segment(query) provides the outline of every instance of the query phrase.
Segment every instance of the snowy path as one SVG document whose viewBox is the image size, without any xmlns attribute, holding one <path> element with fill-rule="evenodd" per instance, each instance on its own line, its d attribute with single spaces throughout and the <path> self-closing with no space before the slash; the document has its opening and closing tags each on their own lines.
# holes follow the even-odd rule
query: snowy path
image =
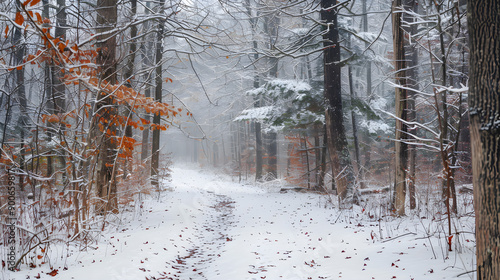
<svg viewBox="0 0 500 280">
<path fill-rule="evenodd" d="M 320 279 L 472 279 L 472 274 L 456 277 L 472 267 L 473 250 L 460 254 L 452 253 L 445 259 L 438 239 L 428 239 L 419 225 L 420 221 L 403 220 L 381 226 L 392 228 L 383 234 L 399 238 L 381 240 L 379 234 L 379 224 L 360 212 L 339 213 L 337 209 L 325 208 L 325 198 L 318 194 L 289 192 L 285 193 L 254 186 L 238 184 L 225 175 L 217 175 L 210 172 L 186 168 L 174 168 L 172 181 L 173 191 L 168 193 L 159 201 L 152 199 L 145 201 L 142 215 L 114 232 L 105 234 L 95 250 L 84 252 L 73 251 L 68 252 L 53 250 L 51 263 L 59 273 L 54 277 L 45 274 L 51 270 L 46 264 L 31 270 L 25 269 L 12 275 L 10 279 L 24 279 L 40 275 L 40 279 L 122 280 L 151 279 L 195 279 L 222 280 L 285 279 L 289 280 Z"/>
</svg>

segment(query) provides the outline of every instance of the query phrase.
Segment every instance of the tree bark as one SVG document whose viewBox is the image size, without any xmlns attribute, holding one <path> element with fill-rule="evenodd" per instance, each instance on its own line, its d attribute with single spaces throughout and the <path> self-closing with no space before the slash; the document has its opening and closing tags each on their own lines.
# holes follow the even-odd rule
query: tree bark
<svg viewBox="0 0 500 280">
<path fill-rule="evenodd" d="M 319 123 L 315 123 L 313 129 L 314 136 L 314 140 L 315 170 L 315 185 L 314 189 L 318 191 L 323 189 L 323 181 L 321 177 L 322 176 L 321 171 L 321 150 L 322 150 L 320 146 L 321 145 L 320 140 L 320 132 L 322 127 Z"/>
<path fill-rule="evenodd" d="M 163 86 L 162 73 L 163 39 L 164 34 L 164 20 L 160 20 L 158 24 L 156 47 L 155 63 L 156 67 L 155 80 L 155 101 L 162 103 L 162 84 Z M 157 188 L 159 187 L 159 167 L 160 145 L 160 129 L 154 129 L 152 135 L 152 150 L 151 173 L 151 184 Z M 161 120 L 159 114 L 155 114 L 153 117 L 153 124 L 160 125 Z M 159 10 L 163 11 L 165 0 L 160 0 L 159 4 L 160 8 Z"/>
<path fill-rule="evenodd" d="M 406 69 L 408 87 L 414 89 L 408 92 L 408 121 L 416 121 L 416 110 L 415 105 L 416 91 L 418 91 L 418 73 L 417 69 L 418 63 L 418 54 L 415 43 L 412 44 L 408 38 L 405 42 L 407 69 Z M 408 183 L 409 203 L 410 209 L 416 209 L 416 190 L 415 186 L 416 174 L 416 147 L 413 145 L 408 145 Z M 414 13 L 418 13 L 418 5 L 416 0 L 404 0 L 404 4 L 405 10 L 408 10 Z M 405 32 L 412 36 L 417 33 L 417 25 L 413 24 L 414 25 L 404 27 Z M 412 14 L 405 12 L 403 16 L 404 22 L 413 23 L 415 20 Z M 416 135 L 416 128 L 409 130 L 410 135 Z"/>
<path fill-rule="evenodd" d="M 407 140 L 407 126 L 402 122 L 407 120 L 407 90 L 401 87 L 406 87 L 406 68 L 404 42 L 404 33 L 401 22 L 402 21 L 401 0 L 394 0 L 392 8 L 392 20 L 395 69 L 396 73 L 395 78 L 397 86 L 395 89 L 396 122 L 395 141 L 395 183 L 394 188 L 395 192 L 394 197 L 394 209 L 397 215 L 401 216 L 405 215 L 406 178 L 408 150 L 407 144 L 403 142 Z"/>
<path fill-rule="evenodd" d="M 15 85 L 15 93 L 18 100 L 20 113 L 18 124 L 20 128 L 20 137 L 19 141 L 20 145 L 19 160 L 19 168 L 22 170 L 26 170 L 25 163 L 26 148 L 25 146 L 27 133 L 30 129 L 28 126 L 28 112 L 25 83 L 25 67 L 13 70 Z M 24 57 L 26 53 L 26 43 L 22 41 L 23 32 L 20 28 L 16 27 L 14 33 L 12 44 L 14 49 L 14 65 L 22 65 Z M 22 191 L 24 191 L 24 179 L 25 175 L 19 175 L 19 186 Z M 19 3 L 16 1 L 16 8 L 19 13 L 20 10 Z"/>
<path fill-rule="evenodd" d="M 98 148 L 99 152 L 98 156 L 96 180 L 97 194 L 101 199 L 97 204 L 97 213 L 104 214 L 109 211 L 116 213 L 118 212 L 116 182 L 113 170 L 114 166 L 117 145 L 112 139 L 112 133 L 117 130 L 115 126 L 111 125 L 100 132 L 100 139 Z M 117 66 L 116 57 L 116 37 L 107 35 L 99 35 L 98 38 L 100 50 L 98 53 L 97 60 L 101 80 L 112 84 L 116 84 L 116 70 Z M 97 3 L 97 33 L 101 34 L 114 28 L 117 21 L 117 0 L 99 0 Z M 101 119 L 109 120 L 118 113 L 114 103 L 113 97 L 108 93 L 100 91 L 97 96 L 96 112 L 97 116 L 96 123 Z"/>
<path fill-rule="evenodd" d="M 363 175 L 363 171 L 361 163 L 359 143 L 358 138 L 357 127 L 356 114 L 353 106 L 353 101 L 356 97 L 353 80 L 352 70 L 352 66 L 348 64 L 348 73 L 349 87 L 351 106 L 351 113 L 350 111 L 352 126 L 353 141 L 355 158 L 357 173 L 357 180 L 356 180 L 359 184 L 360 188 L 365 188 L 364 182 L 363 180 L 364 176 Z M 351 46 L 351 36 L 349 36 L 348 44 L 349 44 L 348 48 L 352 47 Z M 366 4 L 365 0 L 363 7 L 365 8 Z"/>
<path fill-rule="evenodd" d="M 142 58 L 144 62 L 144 67 L 152 67 L 154 43 L 152 37 L 153 36 L 148 36 L 148 41 L 141 44 Z M 141 156 L 141 160 L 144 165 L 147 161 L 149 163 L 148 159 L 149 157 L 149 152 L 151 149 L 150 144 L 150 130 L 147 126 L 142 133 Z M 151 97 L 151 78 L 148 72 L 144 74 L 145 88 L 145 97 Z M 147 9 L 145 9 L 146 14 L 149 14 L 150 2 L 147 2 L 146 5 Z M 145 114 L 144 119 L 150 122 L 151 118 L 149 114 Z M 144 28 L 148 29 L 150 23 L 147 21 Z"/>
<path fill-rule="evenodd" d="M 500 101 L 499 97 L 500 87 L 500 29 L 500 1 L 494 0 L 478 0 L 476 1 L 467 1 L 470 51 L 470 87 L 469 98 L 471 129 L 472 159 L 474 192 L 474 205 L 476 217 L 476 233 L 477 279 L 486 280 L 493 280 L 500 279 L 500 215 L 500 186 Z"/>
<path fill-rule="evenodd" d="M 255 138 L 255 151 L 256 155 L 255 160 L 256 169 L 255 180 L 257 181 L 261 181 L 263 177 L 263 153 L 261 123 L 259 122 L 254 122 Z M 254 17 L 250 0 L 245 0 L 247 15 L 249 19 L 252 31 L 252 35 L 255 36 L 257 25 L 256 17 Z M 258 43 L 255 37 L 254 38 L 252 43 L 254 52 L 253 58 L 254 62 L 258 61 L 259 55 L 257 51 Z M 254 76 L 253 87 L 258 88 L 260 83 L 259 78 L 257 71 L 257 67 L 255 67 L 256 72 Z M 259 107 L 261 106 L 259 98 L 254 101 L 254 107 Z"/>
<path fill-rule="evenodd" d="M 348 149 L 348 145 L 343 120 L 343 115 L 341 91 L 341 67 L 336 63 L 340 61 L 340 50 L 338 28 L 337 18 L 338 10 L 335 6 L 338 2 L 334 0 L 321 0 L 321 18 L 328 27 L 323 37 L 324 41 L 324 49 L 323 53 L 324 59 L 324 94 L 327 102 L 326 115 L 326 122 L 328 137 L 328 146 L 332 168 L 332 173 L 336 184 L 339 201 L 342 202 L 353 195 L 354 187 L 354 173 Z"/>
<path fill-rule="evenodd" d="M 278 178 L 277 164 L 278 149 L 277 142 L 277 132 L 272 131 L 267 133 L 267 161 L 266 176 L 266 180 L 273 180 Z M 266 17 L 265 24 L 267 28 L 267 32 L 269 36 L 269 49 L 274 51 L 276 49 L 275 45 L 277 40 L 278 34 L 278 29 L 280 21 L 279 15 L 277 13 L 273 12 Z M 274 57 L 270 57 L 269 61 L 271 67 L 269 73 L 269 77 L 276 79 L 278 76 L 278 58 Z"/>
<path fill-rule="evenodd" d="M 133 78 L 134 66 L 136 56 L 137 46 L 136 40 L 137 32 L 137 26 L 133 24 L 130 28 L 130 34 L 131 40 L 128 59 L 124 76 L 126 80 L 125 85 L 130 88 L 132 87 L 131 79 Z M 132 111 L 129 105 L 126 105 L 124 109 L 124 117 L 127 119 L 124 136 L 129 138 L 133 138 L 133 131 L 132 126 L 128 123 L 133 120 L 133 116 Z M 125 158 L 123 168 L 123 179 L 126 179 L 128 175 L 131 162 L 131 158 Z M 131 8 L 131 18 L 135 18 L 137 11 L 137 0 L 130 0 Z"/>
</svg>

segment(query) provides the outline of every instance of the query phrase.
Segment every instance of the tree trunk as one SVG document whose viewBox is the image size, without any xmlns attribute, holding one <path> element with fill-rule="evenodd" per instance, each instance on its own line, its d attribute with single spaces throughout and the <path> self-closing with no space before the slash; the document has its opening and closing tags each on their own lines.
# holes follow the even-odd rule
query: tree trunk
<svg viewBox="0 0 500 280">
<path fill-rule="evenodd" d="M 23 66 L 22 68 L 13 70 L 15 82 L 15 91 L 19 104 L 20 115 L 18 123 L 20 133 L 20 137 L 19 141 L 20 145 L 19 160 L 19 168 L 22 170 L 26 170 L 25 161 L 26 149 L 25 144 L 26 134 L 29 130 L 28 123 L 29 118 L 28 117 L 25 81 L 25 69 Z M 22 41 L 23 34 L 22 36 L 23 31 L 19 28 L 15 27 L 12 44 L 15 50 L 14 55 L 14 65 L 22 65 L 26 50 L 26 44 Z M 22 191 L 24 191 L 24 175 L 19 175 L 19 186 Z M 17 11 L 20 11 L 19 3 L 16 2 Z"/>
<path fill-rule="evenodd" d="M 156 47 L 155 63 L 156 67 L 155 80 L 155 101 L 162 103 L 162 84 L 163 86 L 162 73 L 163 39 L 164 33 L 164 20 L 160 20 L 158 24 Z M 154 129 L 152 134 L 152 150 L 151 173 L 151 184 L 157 188 L 159 187 L 159 167 L 160 145 L 160 129 Z M 161 120 L 159 114 L 155 114 L 153 117 L 153 124 L 160 125 Z M 163 11 L 165 0 L 160 0 L 159 4 L 160 8 L 159 10 Z"/>
<path fill-rule="evenodd" d="M 321 171 L 321 150 L 322 150 L 320 146 L 321 145 L 320 140 L 320 134 L 321 128 L 320 124 L 316 123 L 315 122 L 313 130 L 314 136 L 314 143 L 315 165 L 315 185 L 314 189 L 317 190 L 322 190 L 323 186 L 322 183 L 322 179 L 320 179 L 322 175 L 320 169 Z"/>
<path fill-rule="evenodd" d="M 112 134 L 117 128 L 111 124 L 108 129 L 100 132 L 100 139 L 98 148 L 99 152 L 98 156 L 96 180 L 97 194 L 101 199 L 97 204 L 97 213 L 104 214 L 109 211 L 116 213 L 118 212 L 116 183 L 114 171 L 115 155 L 117 145 L 112 140 Z M 101 51 L 98 52 L 97 61 L 99 68 L 98 72 L 102 80 L 111 84 L 116 84 L 116 70 L 117 66 L 116 57 L 116 37 L 107 35 L 99 35 L 98 40 Z M 111 30 L 115 27 L 117 20 L 117 0 L 99 0 L 97 3 L 97 30 L 98 34 Z M 96 112 L 97 116 L 96 121 L 103 119 L 109 120 L 118 113 L 114 103 L 113 98 L 109 93 L 100 91 L 97 96 Z"/>
<path fill-rule="evenodd" d="M 359 184 L 360 188 L 365 188 L 363 180 L 363 171 L 361 163 L 359 144 L 358 137 L 357 129 L 356 114 L 353 106 L 353 100 L 356 98 L 354 88 L 352 73 L 352 66 L 348 64 L 348 73 L 349 87 L 351 106 L 351 113 L 350 111 L 352 126 L 353 142 L 355 153 L 354 152 L 357 172 L 357 180 L 356 180 Z M 351 39 L 349 35 L 348 45 L 349 44 L 348 48 L 352 47 L 351 46 Z M 366 4 L 365 1 L 362 3 Z"/>
<path fill-rule="evenodd" d="M 438 22 L 436 26 L 437 31 L 439 32 L 441 57 L 439 62 L 441 65 L 441 84 L 444 88 L 448 86 L 447 77 L 447 55 L 445 45 L 445 33 L 443 29 L 443 25 L 441 13 L 442 3 L 440 3 L 435 5 L 438 16 Z M 447 90 L 443 90 L 439 93 L 441 101 L 442 107 L 441 125 L 440 123 L 441 131 L 440 140 L 443 146 L 448 146 L 450 139 L 450 135 L 448 127 L 450 125 L 450 121 L 447 98 L 448 95 Z M 450 186 L 454 184 L 452 176 L 447 174 L 445 178 L 442 182 L 442 198 L 444 202 L 446 211 L 450 210 L 450 198 L 456 195 L 452 194 Z M 446 153 L 443 159 L 448 162 L 444 165 L 449 165 L 451 160 L 450 156 Z M 453 171 L 448 170 L 443 166 L 445 174 Z M 437 107 L 438 113 L 439 115 L 439 110 Z"/>
<path fill-rule="evenodd" d="M 299 134 L 299 139 L 303 140 L 304 145 L 303 148 L 304 153 L 305 157 L 306 168 L 307 180 L 307 188 L 310 189 L 311 189 L 310 180 L 310 173 L 309 154 L 309 150 L 307 142 L 307 133 L 305 133 L 302 138 Z"/>
<path fill-rule="evenodd" d="M 332 172 L 337 189 L 339 201 L 341 202 L 352 196 L 354 191 L 354 174 L 348 149 L 348 145 L 343 122 L 343 114 L 341 92 L 341 67 L 336 63 L 340 61 L 340 50 L 338 28 L 337 18 L 338 10 L 335 6 L 338 1 L 332 0 L 321 0 L 321 19 L 328 25 L 327 30 L 323 37 L 324 41 L 324 94 L 327 102 L 326 117 L 326 122 L 328 137 L 328 146 L 332 168 Z"/>
<path fill-rule="evenodd" d="M 147 68 L 152 66 L 154 44 L 152 36 L 148 36 L 148 41 L 141 44 L 142 58 L 144 62 L 144 67 Z M 142 133 L 141 156 L 141 162 L 144 164 L 148 162 L 150 148 L 150 128 L 149 126 L 144 129 Z M 151 97 L 151 78 L 149 73 L 144 73 L 145 91 L 145 97 Z M 147 9 L 145 9 L 146 14 L 149 14 L 150 6 L 150 2 L 147 2 L 146 5 Z M 151 118 L 149 114 L 145 114 L 144 119 L 150 122 Z M 147 21 L 144 28 L 148 29 L 150 23 Z"/>
<path fill-rule="evenodd" d="M 150 144 L 149 146 L 150 131 L 149 127 L 146 127 L 142 132 L 141 154 L 141 161 L 143 164 L 148 160 L 149 154 Z M 147 86 L 146 84 L 145 97 L 150 97 L 151 95 L 151 88 L 148 84 Z M 144 120 L 150 121 L 150 117 L 149 114 L 144 116 Z"/>
<path fill-rule="evenodd" d="M 500 177 L 500 102 L 499 98 L 500 86 L 500 35 L 500 17 L 498 13 L 500 9 L 500 1 L 494 0 L 485 0 L 481 1 L 467 1 L 470 51 L 470 87 L 469 98 L 471 129 L 472 159 L 474 192 L 474 205 L 476 217 L 476 233 L 477 279 L 486 280 L 495 280 L 500 279 L 500 222 L 498 213 L 500 213 L 500 193 L 499 189 Z"/>
<path fill-rule="evenodd" d="M 368 98 L 371 98 L 372 94 L 372 68 L 371 61 L 369 60 L 367 61 L 366 62 L 366 93 Z M 363 32 L 368 32 L 368 17 L 367 4 L 367 0 L 363 0 L 362 3 L 363 23 Z M 368 48 L 370 43 L 369 42 L 365 42 L 365 48 Z"/>
<path fill-rule="evenodd" d="M 131 40 L 128 59 L 124 76 L 126 80 L 125 85 L 130 88 L 132 87 L 131 79 L 133 78 L 134 66 L 137 48 L 136 40 L 137 32 L 137 26 L 133 24 L 130 28 L 130 34 Z M 127 119 L 126 124 L 124 136 L 129 138 L 133 138 L 133 131 L 132 126 L 128 123 L 133 120 L 133 116 L 132 111 L 129 105 L 126 105 L 124 109 L 124 117 Z M 131 158 L 125 158 L 123 166 L 123 179 L 126 179 L 128 175 L 131 162 Z M 137 11 L 137 0 L 130 0 L 131 8 L 131 18 L 135 18 Z"/>
<path fill-rule="evenodd" d="M 326 125 L 323 125 L 323 139 L 321 151 L 321 166 L 319 180 L 318 186 L 319 186 L 324 190 L 326 191 L 326 187 L 324 183 L 324 182 L 326 171 L 327 146 L 327 142 L 328 142 Z"/>
<path fill-rule="evenodd" d="M 261 181 L 263 176 L 263 152 L 262 139 L 261 122 L 254 122 L 255 138 L 255 149 L 256 155 L 255 160 L 256 170 L 255 181 Z M 257 25 L 257 21 L 253 14 L 251 5 L 250 0 L 246 0 L 245 3 L 247 11 L 247 15 L 249 19 L 252 30 L 252 35 L 255 36 Z M 259 58 L 259 55 L 257 51 L 258 45 L 256 38 L 254 38 L 252 43 L 254 52 L 253 58 L 254 62 L 257 62 Z M 254 77 L 253 86 L 254 88 L 258 88 L 260 83 L 258 73 L 255 73 Z M 261 107 L 260 100 L 254 100 L 254 107 Z M 254 68 L 257 70 L 257 67 Z"/>
<path fill-rule="evenodd" d="M 266 180 L 273 180 L 278 178 L 277 165 L 277 158 L 278 154 L 277 143 L 277 132 L 274 131 L 267 133 L 267 159 Z M 278 28 L 280 21 L 277 13 L 273 12 L 266 17 L 266 21 L 267 32 L 269 36 L 269 49 L 274 51 L 278 35 Z M 269 59 L 271 66 L 268 76 L 272 78 L 278 78 L 278 58 L 272 57 Z"/>
<path fill-rule="evenodd" d="M 47 103 L 47 111 L 52 114 L 54 113 L 53 97 L 52 99 L 54 89 L 53 88 L 54 83 L 52 82 L 53 74 L 52 76 L 53 68 L 53 63 L 46 62 L 45 67 L 45 84 L 44 89 L 48 98 Z M 50 178 L 54 172 L 52 155 L 53 151 L 49 151 L 49 155 L 47 157 L 47 167 L 46 178 Z M 43 5 L 42 14 L 42 18 L 50 18 L 49 9 L 49 0 L 42 0 Z M 53 133 L 51 129 L 47 129 L 47 140 L 49 143 L 52 139 Z M 49 25 L 46 23 L 42 26 L 46 27 Z"/>
<path fill-rule="evenodd" d="M 267 145 L 268 151 L 267 155 L 268 157 L 266 175 L 266 180 L 273 180 L 278 178 L 277 167 L 277 153 L 278 149 L 277 142 L 277 133 L 275 132 L 269 132 L 267 135 Z"/>
<path fill-rule="evenodd" d="M 65 73 L 64 75 L 63 69 L 59 69 L 55 70 L 55 65 L 52 72 L 53 77 L 52 82 L 54 86 L 52 91 L 53 97 L 54 109 L 54 113 L 59 114 L 66 112 L 66 86 L 64 82 L 63 83 Z M 67 19 L 66 6 L 66 0 L 57 0 L 57 17 L 56 15 L 57 22 L 55 30 L 55 37 L 61 39 L 64 43 L 66 40 Z M 65 180 L 67 179 L 68 175 L 66 168 L 66 153 L 64 149 L 62 149 L 58 152 L 59 154 L 58 158 L 59 160 L 59 167 L 63 172 L 63 184 L 66 184 Z M 64 131 L 66 130 L 66 126 L 60 123 L 58 126 L 59 139 L 64 139 Z"/>
<path fill-rule="evenodd" d="M 418 91 L 418 72 L 416 67 L 418 66 L 418 54 L 415 43 L 411 44 L 411 40 L 405 40 L 407 69 L 406 71 L 408 87 L 415 91 L 410 90 L 408 93 L 408 121 L 416 121 L 416 110 L 415 105 L 416 91 Z M 415 182 L 416 178 L 416 147 L 413 145 L 408 145 L 408 183 L 409 203 L 410 209 L 416 209 L 416 204 Z M 418 5 L 416 0 L 404 0 L 404 8 L 414 13 L 418 13 Z M 412 36 L 417 33 L 417 24 L 412 24 L 414 25 L 404 27 L 405 32 Z M 403 16 L 404 21 L 410 23 L 415 21 L 413 15 L 405 12 Z M 416 135 L 416 128 L 409 130 L 410 135 Z"/>
<path fill-rule="evenodd" d="M 406 68 L 404 42 L 404 33 L 401 22 L 402 21 L 401 0 L 394 0 L 392 8 L 392 19 L 395 68 L 396 73 L 395 78 L 397 86 L 395 89 L 396 122 L 395 143 L 395 183 L 394 188 L 395 192 L 394 199 L 394 209 L 397 215 L 401 216 L 405 215 L 406 178 L 407 158 L 407 144 L 405 143 L 407 136 L 407 126 L 402 122 L 407 119 L 407 90 L 401 87 L 406 87 Z"/>
</svg>

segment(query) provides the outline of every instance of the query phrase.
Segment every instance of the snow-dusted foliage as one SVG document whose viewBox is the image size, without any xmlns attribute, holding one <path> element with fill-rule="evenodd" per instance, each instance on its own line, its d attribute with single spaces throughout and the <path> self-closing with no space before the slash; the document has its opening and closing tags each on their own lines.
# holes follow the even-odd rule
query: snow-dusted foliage
<svg viewBox="0 0 500 280">
<path fill-rule="evenodd" d="M 321 109 L 322 99 L 322 95 L 316 91 L 306 82 L 294 80 L 273 79 L 258 88 L 248 91 L 247 94 L 257 99 L 265 99 L 273 105 L 246 109 L 237 116 L 234 121 L 248 120 L 261 121 L 267 125 L 267 129 L 276 130 L 289 129 L 318 122 L 323 124 L 324 120 L 324 115 Z"/>
</svg>

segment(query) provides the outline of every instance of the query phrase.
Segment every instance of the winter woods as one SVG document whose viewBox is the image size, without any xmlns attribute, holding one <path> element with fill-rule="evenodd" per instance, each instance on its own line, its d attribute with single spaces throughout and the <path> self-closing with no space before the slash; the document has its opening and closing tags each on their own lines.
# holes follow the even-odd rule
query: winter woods
<svg viewBox="0 0 500 280">
<path fill-rule="evenodd" d="M 477 81 L 481 79 L 499 83 L 494 70 L 499 56 L 496 41 L 485 47 L 481 38 L 495 33 L 496 17 L 480 11 L 486 6 L 455 0 L 334 1 L 320 0 L 274 1 L 267 0 L 207 1 L 24 0 L 0 2 L 0 198 L 2 231 L 8 231 L 9 201 L 15 203 L 17 255 L 13 267 L 19 269 L 28 264 L 55 242 L 92 242 L 102 230 L 119 222 L 121 212 L 136 208 L 143 195 L 159 195 L 169 189 L 169 169 L 172 163 L 188 162 L 224 171 L 236 180 L 260 184 L 279 182 L 285 187 L 297 187 L 335 197 L 329 201 L 341 209 L 364 208 L 374 200 L 370 195 L 383 193 L 377 205 L 378 217 L 432 216 L 443 223 L 442 235 L 448 251 L 460 249 L 459 220 L 470 211 L 464 200 L 474 181 L 476 215 L 488 215 L 480 205 L 494 205 L 495 197 L 485 186 L 496 188 L 495 111 L 494 85 L 486 86 Z M 11 201 L 8 186 L 11 176 L 15 177 L 15 199 Z M 482 30 L 483 17 L 492 16 L 492 30 Z M 489 248 L 485 235 L 478 236 L 478 248 Z M 496 275 L 491 268 L 484 268 L 484 275 Z M 498 260 L 498 256 L 481 256 L 481 260 L 489 259 Z M 479 224 L 489 219 L 475 216 Z"/>
</svg>

